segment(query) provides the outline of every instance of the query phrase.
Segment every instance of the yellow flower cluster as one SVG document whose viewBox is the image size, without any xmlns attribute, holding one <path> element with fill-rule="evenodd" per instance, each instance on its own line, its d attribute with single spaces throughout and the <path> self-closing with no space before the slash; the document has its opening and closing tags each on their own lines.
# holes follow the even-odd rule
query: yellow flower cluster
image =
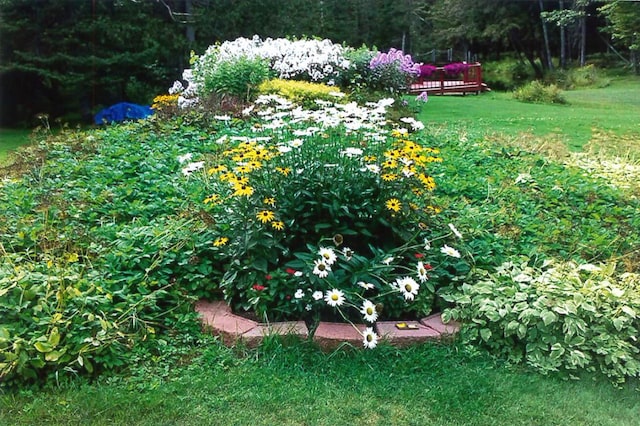
<svg viewBox="0 0 640 426">
<path fill-rule="evenodd" d="M 299 104 L 312 103 L 318 99 L 336 102 L 345 95 L 340 92 L 339 88 L 322 84 L 302 81 L 278 79 L 273 79 L 261 83 L 258 89 L 261 93 L 268 94 L 277 94 Z"/>
<path fill-rule="evenodd" d="M 152 108 L 157 111 L 163 109 L 167 107 L 177 106 L 178 102 L 179 95 L 161 95 L 157 96 L 153 99 Z"/>
<path fill-rule="evenodd" d="M 222 163 L 216 164 L 208 169 L 208 175 L 214 177 L 219 181 L 228 184 L 232 192 L 230 197 L 250 197 L 255 194 L 255 189 L 251 182 L 251 176 L 252 172 L 262 169 L 265 164 L 280 154 L 275 147 L 267 147 L 254 141 L 243 141 L 235 147 L 225 150 L 222 155 Z M 284 222 L 277 220 L 275 211 L 260 207 L 255 216 L 258 221 L 264 224 L 269 224 L 274 230 L 284 230 Z M 272 208 L 276 207 L 276 201 L 274 197 L 265 197 L 262 204 Z M 204 203 L 218 204 L 222 203 L 221 197 L 212 196 L 205 199 Z"/>
<path fill-rule="evenodd" d="M 409 185 L 415 200 L 424 200 L 424 193 L 433 191 L 436 186 L 434 178 L 427 173 L 426 169 L 430 163 L 441 162 L 442 158 L 437 156 L 439 150 L 427 147 L 423 147 L 417 143 L 406 138 L 406 134 L 395 132 L 391 135 L 397 138 L 392 148 L 384 152 L 384 157 L 379 164 L 381 172 L 379 177 L 385 182 L 392 185 L 396 182 Z M 401 212 L 402 202 L 396 198 L 391 198 L 386 201 L 385 205 L 387 209 L 395 213 Z M 423 209 L 426 213 L 433 213 L 433 207 L 408 200 L 407 205 L 413 210 Z M 367 166 L 375 166 L 371 164 Z"/>
</svg>

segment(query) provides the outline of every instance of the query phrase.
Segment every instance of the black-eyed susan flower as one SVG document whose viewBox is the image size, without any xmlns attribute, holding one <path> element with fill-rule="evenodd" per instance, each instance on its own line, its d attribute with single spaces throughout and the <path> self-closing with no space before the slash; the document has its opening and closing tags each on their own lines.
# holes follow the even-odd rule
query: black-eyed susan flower
<svg viewBox="0 0 640 426">
<path fill-rule="evenodd" d="M 393 198 L 386 201 L 385 205 L 387 209 L 395 212 L 399 212 L 401 210 L 402 206 L 401 202 L 397 199 Z"/>
<path fill-rule="evenodd" d="M 254 193 L 254 189 L 250 186 L 246 184 L 237 184 L 239 185 L 234 185 L 234 190 L 236 191 L 232 194 L 235 196 L 250 196 Z"/>
<path fill-rule="evenodd" d="M 275 217 L 275 215 L 273 211 L 267 210 L 262 210 L 257 213 L 256 216 L 259 221 L 263 223 L 267 223 L 273 221 Z"/>
<path fill-rule="evenodd" d="M 272 229 L 273 228 L 277 230 L 283 230 L 285 226 L 284 222 L 280 221 L 275 221 L 271 222 Z"/>
<path fill-rule="evenodd" d="M 264 197 L 263 203 L 271 206 L 275 206 L 276 201 L 274 197 L 266 197 L 265 199 Z"/>
<path fill-rule="evenodd" d="M 398 179 L 398 175 L 393 173 L 385 173 L 381 175 L 381 178 L 385 181 L 393 181 Z"/>
<path fill-rule="evenodd" d="M 229 240 L 227 237 L 218 237 L 213 243 L 214 247 L 218 247 L 226 245 Z"/>
</svg>

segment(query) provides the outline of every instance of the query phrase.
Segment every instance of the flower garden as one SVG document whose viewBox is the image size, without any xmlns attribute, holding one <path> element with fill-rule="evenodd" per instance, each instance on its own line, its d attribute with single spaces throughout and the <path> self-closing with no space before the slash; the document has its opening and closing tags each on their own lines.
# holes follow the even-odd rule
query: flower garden
<svg viewBox="0 0 640 426">
<path fill-rule="evenodd" d="M 426 96 L 407 98 L 403 92 L 424 66 L 398 51 L 380 52 L 345 47 L 326 41 L 252 38 L 221 43 L 192 58 L 192 69 L 154 104 L 155 115 L 149 119 L 82 132 L 67 130 L 56 136 L 43 129 L 32 148 L 21 153 L 0 184 L 0 209 L 5 216 L 0 226 L 0 380 L 10 383 L 37 382 L 55 377 L 115 370 L 134 360 L 136 350 L 150 350 L 172 339 L 193 339 L 199 326 L 192 306 L 198 299 L 223 300 L 234 312 L 265 322 L 302 319 L 312 333 L 320 321 L 344 322 L 361 330 L 361 346 L 373 350 L 380 342 L 374 325 L 381 320 L 407 321 L 435 313 L 463 324 L 460 340 L 515 362 L 522 362 L 543 373 L 597 371 L 618 384 L 640 375 L 640 303 L 638 194 L 628 187 L 611 185 L 582 168 L 552 163 L 539 155 L 501 147 L 475 135 L 434 132 L 415 119 L 415 112 L 428 106 Z"/>
</svg>

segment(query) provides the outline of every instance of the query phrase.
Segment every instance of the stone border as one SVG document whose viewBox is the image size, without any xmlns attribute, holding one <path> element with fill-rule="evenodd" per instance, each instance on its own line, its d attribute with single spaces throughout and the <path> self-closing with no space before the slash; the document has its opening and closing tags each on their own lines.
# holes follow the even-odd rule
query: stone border
<svg viewBox="0 0 640 426">
<path fill-rule="evenodd" d="M 264 338 L 272 335 L 289 336 L 308 341 L 310 334 L 304 322 L 298 321 L 267 323 L 261 323 L 233 314 L 229 306 L 223 301 L 209 302 L 201 299 L 195 305 L 195 309 L 198 313 L 204 329 L 221 338 L 224 344 L 228 346 L 241 342 L 250 347 L 256 347 L 260 345 Z M 374 328 L 382 341 L 386 341 L 395 346 L 402 347 L 431 340 L 438 341 L 452 338 L 459 332 L 460 324 L 453 321 L 444 325 L 439 314 L 435 314 L 416 321 L 383 321 L 377 322 Z M 343 323 L 320 322 L 311 339 L 323 350 L 330 351 L 337 349 L 346 344 L 356 347 L 362 347 L 362 333 L 366 326 Z"/>
</svg>

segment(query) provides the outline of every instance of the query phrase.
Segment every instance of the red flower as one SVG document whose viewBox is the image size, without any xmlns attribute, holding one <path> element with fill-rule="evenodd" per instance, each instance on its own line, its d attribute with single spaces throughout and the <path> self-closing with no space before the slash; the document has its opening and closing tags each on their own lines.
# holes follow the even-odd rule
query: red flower
<svg viewBox="0 0 640 426">
<path fill-rule="evenodd" d="M 262 285 L 258 284 L 254 284 L 253 287 L 253 289 L 257 291 L 261 291 L 265 289 L 266 287 Z"/>
<path fill-rule="evenodd" d="M 420 259 L 424 257 L 424 254 L 420 253 L 415 253 L 414 256 L 415 258 Z"/>
<path fill-rule="evenodd" d="M 429 264 L 425 264 L 423 265 L 425 269 L 426 270 L 431 270 L 434 268 Z"/>
<path fill-rule="evenodd" d="M 273 277 L 269 274 L 268 273 L 265 277 L 266 280 L 271 280 L 272 278 Z"/>
<path fill-rule="evenodd" d="M 286 271 L 287 273 L 292 275 L 296 273 L 296 270 L 292 268 L 287 268 Z"/>
</svg>

